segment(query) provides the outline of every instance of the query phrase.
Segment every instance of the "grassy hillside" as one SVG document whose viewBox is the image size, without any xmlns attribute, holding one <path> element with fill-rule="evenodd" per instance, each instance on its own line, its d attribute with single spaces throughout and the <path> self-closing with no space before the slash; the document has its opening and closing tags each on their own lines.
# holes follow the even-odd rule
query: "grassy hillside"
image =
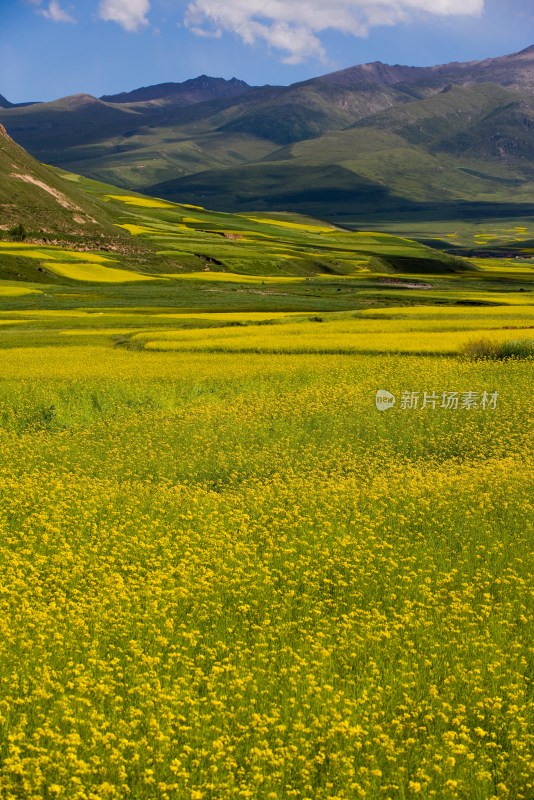
<svg viewBox="0 0 534 800">
<path fill-rule="evenodd" d="M 0 124 L 0 234 L 7 235 L 13 227 L 22 226 L 29 238 L 60 239 L 75 242 L 85 241 L 95 246 L 127 243 L 127 238 L 114 224 L 113 217 L 102 198 L 89 194 L 78 186 L 78 176 L 61 175 L 57 170 L 39 163 L 11 139 Z"/>
<path fill-rule="evenodd" d="M 534 187 L 534 146 L 531 131 L 534 124 L 534 99 L 528 95 L 519 95 L 491 84 L 481 84 L 476 86 L 453 87 L 428 98 L 399 105 L 368 117 L 343 130 L 281 148 L 256 163 L 206 171 L 153 185 L 150 192 L 173 199 L 179 196 L 191 202 L 205 201 L 216 207 L 274 209 L 303 209 L 318 216 L 355 215 L 370 218 L 377 213 L 391 216 L 409 212 L 415 217 L 423 215 L 433 206 L 439 206 L 436 217 L 449 218 L 446 206 L 461 201 L 474 206 L 472 214 L 492 216 L 491 204 L 516 204 L 519 217 L 529 212 L 520 205 L 531 203 Z"/>
<path fill-rule="evenodd" d="M 405 93 L 394 88 L 368 83 L 362 83 L 356 88 L 350 90 L 325 83 L 315 82 L 307 82 L 290 88 L 269 100 L 259 103 L 250 103 L 237 113 L 233 113 L 230 121 L 219 127 L 220 132 L 236 132 L 245 133 L 269 140 L 281 145 L 313 138 L 332 130 L 341 130 L 352 124 L 354 120 L 363 118 L 377 111 L 407 100 Z"/>
<path fill-rule="evenodd" d="M 499 242 L 503 256 L 520 255 L 520 262 L 503 261 L 503 270 L 486 270 L 482 261 L 457 257 L 467 253 L 462 240 L 426 233 L 426 244 L 392 233 L 360 230 L 352 232 L 310 217 L 250 211 L 238 215 L 206 209 L 198 204 L 174 203 L 137 194 L 38 164 L 4 134 L 1 179 L 9 203 L 3 203 L 13 220 L 28 225 L 26 240 L 19 240 L 6 222 L 0 236 L 0 274 L 4 280 L 18 283 L 5 284 L 5 298 L 21 297 L 23 303 L 49 302 L 62 287 L 75 287 L 74 296 L 82 290 L 85 303 L 92 297 L 91 286 L 98 286 L 98 298 L 111 292 L 113 303 L 136 305 L 142 300 L 156 306 L 162 303 L 188 308 L 199 304 L 205 310 L 231 308 L 270 310 L 277 307 L 285 310 L 318 309 L 344 310 L 361 304 L 381 307 L 389 302 L 417 302 L 434 302 L 453 303 L 464 299 L 466 291 L 479 291 L 527 288 L 530 271 L 529 241 L 534 235 L 528 227 L 516 228 L 498 241 L 490 229 L 475 237 L 476 256 L 493 254 Z M 339 193 L 340 180 L 337 175 L 331 193 Z M 41 298 L 42 290 L 34 288 L 46 284 L 51 289 Z M 369 184 L 368 197 L 381 188 Z"/>
<path fill-rule="evenodd" d="M 246 276 L 273 276 L 356 275 L 377 270 L 371 263 L 375 257 L 384 260 L 380 272 L 396 271 L 396 267 L 387 260 L 394 256 L 407 259 L 412 272 L 458 272 L 473 269 L 472 265 L 442 252 L 403 238 L 378 234 L 352 234 L 316 220 L 307 220 L 301 217 L 238 215 L 209 211 L 201 207 L 176 204 L 122 192 L 116 188 L 79 178 L 77 182 L 79 195 L 84 195 L 87 205 L 103 206 L 114 227 L 131 245 L 126 249 L 114 248 L 115 253 L 96 256 L 97 262 L 166 279 L 165 275 L 195 273 L 228 273 Z M 31 260 L 47 273 L 69 277 L 64 267 L 60 273 L 53 262 L 77 264 L 91 259 L 85 248 L 77 254 L 70 250 L 39 243 L 18 244 L 6 242 L 0 245 L 0 256 Z M 56 177 L 56 183 L 70 185 L 77 176 Z M 25 203 L 25 192 L 19 195 Z"/>
</svg>

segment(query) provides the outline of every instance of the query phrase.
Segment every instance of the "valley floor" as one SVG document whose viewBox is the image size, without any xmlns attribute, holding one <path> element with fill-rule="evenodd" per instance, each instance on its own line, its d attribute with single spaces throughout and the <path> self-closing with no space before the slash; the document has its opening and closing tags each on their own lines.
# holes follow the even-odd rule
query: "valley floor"
<svg viewBox="0 0 534 800">
<path fill-rule="evenodd" d="M 0 242 L 0 447 L 0 564 L 0 796 L 6 800 L 238 800 L 329 800 L 434 798 L 438 800 L 531 800 L 534 795 L 532 699 L 529 677 L 533 438 L 531 406 L 534 313 L 530 243 L 518 233 L 520 258 L 456 260 L 396 235 L 345 232 L 300 219 L 239 219 L 195 209 L 145 206 L 121 196 L 119 223 L 148 248 L 146 260 L 46 243 Z M 376 395 L 396 402 L 384 412 Z"/>
</svg>

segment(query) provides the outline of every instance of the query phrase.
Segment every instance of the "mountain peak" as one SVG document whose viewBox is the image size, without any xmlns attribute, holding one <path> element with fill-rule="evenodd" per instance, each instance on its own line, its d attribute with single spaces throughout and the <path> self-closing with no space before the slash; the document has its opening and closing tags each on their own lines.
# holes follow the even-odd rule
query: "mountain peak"
<svg viewBox="0 0 534 800">
<path fill-rule="evenodd" d="M 412 79 L 424 68 L 413 67 L 402 65 L 390 65 L 379 61 L 375 61 L 351 67 L 326 75 L 314 80 L 350 89 L 358 86 L 358 84 L 369 82 L 384 86 L 391 86 Z"/>
<path fill-rule="evenodd" d="M 534 45 L 532 45 L 522 50 L 515 54 L 515 57 L 520 58 L 534 58 Z"/>
<path fill-rule="evenodd" d="M 4 96 L 0 95 L 0 108 L 4 108 L 5 109 L 13 107 L 13 104 L 8 101 Z"/>
<path fill-rule="evenodd" d="M 104 95 L 99 99 L 108 103 L 125 103 L 148 102 L 159 100 L 165 100 L 181 102 L 186 105 L 218 99 L 235 97 L 248 91 L 252 88 L 246 82 L 234 78 L 227 80 L 223 78 L 203 75 L 190 79 L 180 83 L 170 82 L 138 88 L 134 90 L 113 95 Z"/>
<path fill-rule="evenodd" d="M 71 109 L 75 109 L 100 104 L 101 102 L 99 99 L 91 95 L 84 93 L 79 93 L 62 98 L 59 102 Z"/>
</svg>

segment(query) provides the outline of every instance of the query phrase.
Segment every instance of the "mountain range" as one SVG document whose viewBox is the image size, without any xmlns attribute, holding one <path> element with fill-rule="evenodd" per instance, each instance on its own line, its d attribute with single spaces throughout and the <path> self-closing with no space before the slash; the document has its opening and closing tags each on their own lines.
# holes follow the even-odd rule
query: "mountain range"
<svg viewBox="0 0 534 800">
<path fill-rule="evenodd" d="M 378 62 L 361 65 L 293 85 L 253 87 L 235 78 L 229 81 L 204 76 L 181 83 L 166 83 L 99 98 L 81 94 L 50 102 L 14 106 L 0 96 L 0 119 L 13 138 L 41 161 L 109 183 L 161 197 L 228 210 L 297 210 L 326 218 L 353 219 L 409 214 L 445 218 L 460 213 L 476 216 L 525 215 L 534 201 L 534 45 L 519 53 L 483 61 L 424 67 L 392 66 Z"/>
</svg>

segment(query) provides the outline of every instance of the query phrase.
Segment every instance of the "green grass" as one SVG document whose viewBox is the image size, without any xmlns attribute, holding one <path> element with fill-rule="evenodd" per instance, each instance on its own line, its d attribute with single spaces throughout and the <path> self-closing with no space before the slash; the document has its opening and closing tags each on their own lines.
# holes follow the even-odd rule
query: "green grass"
<svg viewBox="0 0 534 800">
<path fill-rule="evenodd" d="M 525 338 L 521 339 L 513 339 L 507 338 L 506 342 L 500 342 L 487 338 L 475 339 L 464 346 L 463 351 L 464 355 L 468 358 L 476 360 L 486 359 L 495 360 L 518 359 L 534 359 L 534 340 Z"/>
<path fill-rule="evenodd" d="M 85 192 L 78 181 L 65 180 L 59 171 L 38 162 L 12 140 L 2 128 L 0 132 L 0 205 L 2 212 L 2 225 L 0 232 L 3 237 L 9 238 L 9 229 L 21 224 L 26 230 L 29 239 L 60 240 L 64 243 L 73 242 L 86 242 L 96 247 L 98 243 L 105 244 L 125 242 L 124 233 L 115 227 L 102 198 L 92 197 Z"/>
</svg>

